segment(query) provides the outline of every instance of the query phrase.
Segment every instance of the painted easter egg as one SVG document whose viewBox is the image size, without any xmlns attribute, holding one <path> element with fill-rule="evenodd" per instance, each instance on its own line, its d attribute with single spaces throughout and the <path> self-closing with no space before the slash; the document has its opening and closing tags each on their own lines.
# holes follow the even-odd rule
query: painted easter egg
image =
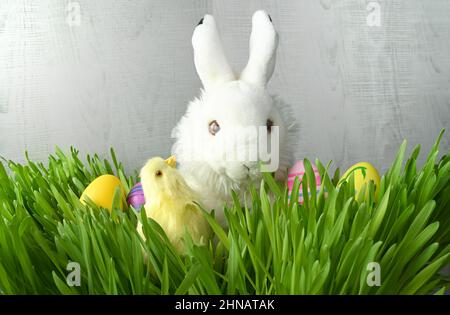
<svg viewBox="0 0 450 315">
<path fill-rule="evenodd" d="M 304 173 L 305 175 L 305 169 L 304 162 L 302 161 L 297 161 L 288 171 L 288 179 L 289 199 L 291 195 L 294 183 L 296 177 L 298 177 L 301 183 Z M 315 165 L 311 163 L 312 168 L 314 172 L 316 184 L 316 189 L 317 193 L 320 191 L 321 179 L 319 172 L 316 166 Z M 302 186 L 300 183 L 298 201 L 299 203 L 303 203 L 303 197 Z M 309 188 L 308 191 L 309 193 Z"/>
<path fill-rule="evenodd" d="M 116 187 L 120 187 L 122 194 L 122 201 L 120 207 L 123 211 L 125 202 L 125 191 L 120 179 L 115 176 L 109 174 L 100 176 L 90 183 L 86 188 L 80 197 L 80 201 L 84 204 L 86 204 L 86 195 L 94 203 L 98 206 L 105 208 L 111 211 L 113 202 L 114 195 Z"/>
<path fill-rule="evenodd" d="M 145 198 L 143 190 L 142 185 L 139 181 L 137 184 L 133 186 L 129 193 L 127 197 L 127 201 L 128 205 L 132 206 L 135 210 L 140 211 L 142 206 L 145 204 Z"/>
<path fill-rule="evenodd" d="M 353 172 L 354 176 L 354 184 L 356 193 L 361 190 L 363 186 L 371 181 L 373 181 L 375 185 L 375 198 L 377 198 L 378 191 L 380 186 L 380 177 L 378 172 L 375 167 L 371 164 L 367 162 L 362 162 L 354 165 L 349 168 L 344 174 L 339 181 L 339 186 L 343 182 L 349 179 L 349 177 Z"/>
</svg>

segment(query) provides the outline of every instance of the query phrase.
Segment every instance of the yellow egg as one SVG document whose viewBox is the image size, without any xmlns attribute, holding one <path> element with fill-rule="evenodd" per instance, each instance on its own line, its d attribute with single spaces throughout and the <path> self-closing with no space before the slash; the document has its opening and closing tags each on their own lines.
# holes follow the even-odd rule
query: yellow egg
<svg viewBox="0 0 450 315">
<path fill-rule="evenodd" d="M 120 207 L 123 211 L 124 207 L 125 197 L 125 190 L 123 186 L 118 178 L 112 175 L 102 175 L 91 182 L 85 190 L 79 200 L 84 204 L 86 203 L 85 196 L 89 197 L 97 206 L 105 208 L 111 211 L 112 207 L 113 200 L 116 187 L 120 187 L 122 193 Z"/>
<path fill-rule="evenodd" d="M 355 192 L 359 192 L 363 186 L 371 181 L 373 181 L 375 185 L 375 200 L 377 196 L 380 185 L 380 177 L 378 172 L 373 165 L 367 162 L 362 162 L 356 164 L 352 166 L 347 170 L 339 181 L 339 186 L 343 182 L 347 180 L 352 172 L 354 173 L 354 180 Z M 368 189 L 368 186 L 365 187 Z"/>
</svg>

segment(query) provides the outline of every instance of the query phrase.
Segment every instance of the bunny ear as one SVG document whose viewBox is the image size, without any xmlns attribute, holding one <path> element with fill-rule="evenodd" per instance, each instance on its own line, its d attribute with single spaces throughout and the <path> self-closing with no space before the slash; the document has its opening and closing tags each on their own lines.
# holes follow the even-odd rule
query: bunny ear
<svg viewBox="0 0 450 315">
<path fill-rule="evenodd" d="M 262 86 L 266 85 L 273 73 L 275 65 L 276 51 L 278 44 L 278 36 L 275 30 L 270 16 L 264 10 L 259 10 L 254 13 L 252 20 L 252 30 L 250 38 L 250 42 L 249 61 L 241 74 L 240 79 L 247 82 Z"/>
<path fill-rule="evenodd" d="M 218 83 L 235 80 L 234 74 L 226 59 L 214 18 L 210 15 L 205 15 L 196 27 L 193 34 L 192 43 L 194 50 L 194 60 L 197 71 L 205 89 Z"/>
</svg>

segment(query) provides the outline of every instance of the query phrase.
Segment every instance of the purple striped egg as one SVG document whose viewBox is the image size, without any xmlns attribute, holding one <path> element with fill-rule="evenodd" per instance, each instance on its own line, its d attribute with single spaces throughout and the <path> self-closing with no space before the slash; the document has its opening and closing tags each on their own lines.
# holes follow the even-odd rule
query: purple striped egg
<svg viewBox="0 0 450 315">
<path fill-rule="evenodd" d="M 142 186 L 143 185 L 139 182 L 132 187 L 127 197 L 127 204 L 131 206 L 138 211 L 140 211 L 142 206 L 145 204 L 145 198 Z"/>
<path fill-rule="evenodd" d="M 289 169 L 288 174 L 288 183 L 287 181 L 289 192 L 289 198 L 291 196 L 295 178 L 298 177 L 301 183 L 304 173 L 305 175 L 305 169 L 303 161 L 298 161 Z M 321 184 L 321 178 L 319 172 L 317 168 L 314 164 L 311 163 L 312 168 L 314 172 L 316 184 L 316 189 L 317 193 L 319 193 Z M 298 201 L 301 205 L 303 203 L 303 199 L 302 186 L 300 183 L 299 190 L 299 194 Z M 309 187 L 308 189 L 308 194 L 309 192 Z"/>
</svg>

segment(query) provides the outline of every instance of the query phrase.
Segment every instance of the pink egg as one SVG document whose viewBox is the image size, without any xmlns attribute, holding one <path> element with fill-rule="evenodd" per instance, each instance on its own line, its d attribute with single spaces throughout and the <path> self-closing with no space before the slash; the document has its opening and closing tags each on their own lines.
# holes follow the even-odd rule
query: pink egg
<svg viewBox="0 0 450 315">
<path fill-rule="evenodd" d="M 298 177 L 301 183 L 304 173 L 305 175 L 305 169 L 303 161 L 297 161 L 288 171 L 288 183 L 287 181 L 289 192 L 289 198 L 291 196 L 295 178 Z M 314 164 L 311 163 L 313 171 L 314 171 L 316 184 L 316 191 L 318 192 L 320 191 L 321 179 L 319 172 L 317 168 Z M 302 204 L 303 200 L 302 186 L 300 183 L 298 202 Z M 309 188 L 308 191 L 309 193 Z"/>
</svg>

